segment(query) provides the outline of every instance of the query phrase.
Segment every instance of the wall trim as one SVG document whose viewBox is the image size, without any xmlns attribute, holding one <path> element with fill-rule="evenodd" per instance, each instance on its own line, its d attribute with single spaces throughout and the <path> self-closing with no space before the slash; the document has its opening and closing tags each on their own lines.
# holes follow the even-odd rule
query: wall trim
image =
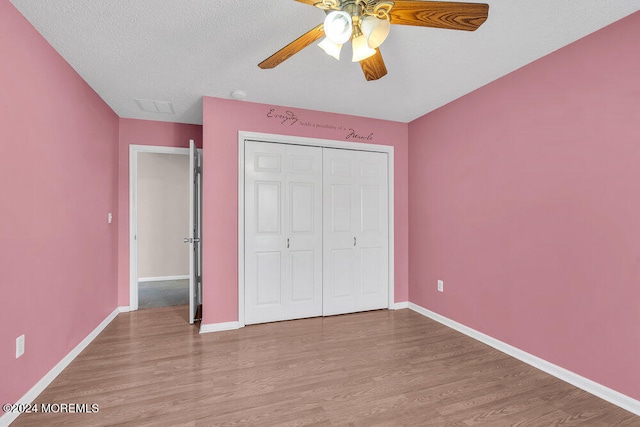
<svg viewBox="0 0 640 427">
<path fill-rule="evenodd" d="M 479 341 L 553 376 L 624 409 L 637 415 L 640 415 L 640 401 L 635 399 L 588 379 L 568 370 L 496 339 L 413 303 L 409 303 L 409 308 L 414 311 Z"/>
<path fill-rule="evenodd" d="M 394 304 L 393 309 L 394 310 L 406 309 L 409 308 L 409 302 L 407 301 L 403 302 L 398 302 Z"/>
<path fill-rule="evenodd" d="M 244 254 L 244 219 L 245 211 L 244 201 L 245 141 L 252 141 L 300 145 L 328 148 L 348 149 L 363 151 L 386 153 L 388 157 L 388 239 L 389 243 L 388 260 L 388 309 L 394 309 L 395 287 L 395 169 L 394 146 L 389 145 L 352 142 L 284 135 L 239 131 L 238 136 L 238 243 L 238 322 L 242 328 L 245 324 Z"/>
<path fill-rule="evenodd" d="M 178 275 L 176 276 L 172 276 L 152 277 L 140 278 L 139 277 L 138 282 L 147 282 L 164 281 L 183 280 L 187 280 L 190 278 L 189 275 Z"/>
<path fill-rule="evenodd" d="M 120 306 L 116 309 L 118 309 L 119 313 L 126 313 L 131 311 L 129 306 Z"/>
<path fill-rule="evenodd" d="M 106 326 L 114 320 L 120 311 L 119 308 L 117 308 L 107 316 L 99 325 L 61 360 L 22 397 L 14 404 L 31 404 L 54 379 L 106 328 Z M 0 426 L 8 426 L 21 414 L 17 412 L 15 413 L 6 413 L 0 417 Z"/>
<path fill-rule="evenodd" d="M 208 324 L 200 324 L 199 334 L 214 332 L 233 330 L 239 329 L 244 326 L 237 321 L 227 322 Z"/>
</svg>

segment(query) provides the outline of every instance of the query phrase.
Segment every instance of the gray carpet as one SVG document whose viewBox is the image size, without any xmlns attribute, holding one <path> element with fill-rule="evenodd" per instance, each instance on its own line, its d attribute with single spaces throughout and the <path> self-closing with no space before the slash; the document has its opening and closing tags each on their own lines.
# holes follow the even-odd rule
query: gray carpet
<svg viewBox="0 0 640 427">
<path fill-rule="evenodd" d="M 139 282 L 138 287 L 138 308 L 141 309 L 170 306 L 181 305 L 188 304 L 189 290 L 189 280 L 173 280 L 169 281 Z"/>
</svg>

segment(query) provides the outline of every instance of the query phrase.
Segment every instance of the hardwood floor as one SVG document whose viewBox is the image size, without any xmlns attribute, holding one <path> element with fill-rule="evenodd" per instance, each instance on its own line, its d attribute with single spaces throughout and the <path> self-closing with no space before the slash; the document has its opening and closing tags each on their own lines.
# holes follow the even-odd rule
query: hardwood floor
<svg viewBox="0 0 640 427">
<path fill-rule="evenodd" d="M 99 425 L 172 426 L 245 425 L 268 426 L 408 425 L 425 426 L 574 426 L 640 426 L 640 418 L 476 341 L 409 310 L 380 311 L 250 326 L 239 330 L 199 335 L 196 328 L 188 325 L 186 307 L 178 306 L 120 314 L 37 399 L 36 403 L 98 403 L 100 412 L 88 414 L 23 414 L 15 421 L 14 426 L 90 426 Z"/>
</svg>

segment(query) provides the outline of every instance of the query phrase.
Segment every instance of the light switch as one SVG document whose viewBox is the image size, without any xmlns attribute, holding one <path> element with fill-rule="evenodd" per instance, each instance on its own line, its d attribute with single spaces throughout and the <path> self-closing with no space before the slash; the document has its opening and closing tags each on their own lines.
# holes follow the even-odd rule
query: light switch
<svg viewBox="0 0 640 427">
<path fill-rule="evenodd" d="M 108 215 L 108 223 L 111 224 L 113 219 L 113 216 L 111 212 L 109 212 Z"/>
<path fill-rule="evenodd" d="M 16 358 L 20 357 L 24 354 L 25 350 L 25 336 L 24 334 L 22 335 L 16 339 Z"/>
</svg>

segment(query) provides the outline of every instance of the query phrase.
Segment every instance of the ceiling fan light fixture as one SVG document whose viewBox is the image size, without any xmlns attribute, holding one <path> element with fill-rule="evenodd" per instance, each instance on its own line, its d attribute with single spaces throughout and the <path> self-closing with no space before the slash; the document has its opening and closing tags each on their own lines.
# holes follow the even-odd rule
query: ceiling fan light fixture
<svg viewBox="0 0 640 427">
<path fill-rule="evenodd" d="M 369 47 L 367 41 L 367 37 L 361 34 L 352 38 L 352 49 L 353 51 L 352 62 L 359 62 L 372 56 L 376 54 L 376 50 Z"/>
<path fill-rule="evenodd" d="M 324 23 L 324 29 L 326 37 L 334 43 L 334 44 L 341 45 L 348 41 L 351 38 L 353 30 L 353 24 L 351 15 L 344 11 L 331 11 L 326 17 Z"/>
<path fill-rule="evenodd" d="M 326 37 L 317 45 L 322 49 L 329 55 L 333 57 L 337 60 L 340 60 L 340 55 L 342 44 L 333 43 L 330 39 Z"/>
<path fill-rule="evenodd" d="M 455 1 L 404 0 L 296 0 L 299 2 L 311 5 L 323 11 L 326 15 L 323 21 L 282 48 L 258 64 L 260 69 L 271 69 L 312 44 L 320 42 L 319 46 L 327 53 L 335 58 L 339 58 L 342 45 L 351 41 L 352 61 L 359 62 L 367 82 L 377 80 L 387 75 L 386 66 L 379 48 L 385 41 L 389 34 L 390 24 L 394 24 L 468 31 L 475 31 L 488 19 L 489 5 L 482 3 L 470 3 Z M 325 35 L 327 39 L 320 41 Z"/>
<path fill-rule="evenodd" d="M 362 32 L 366 37 L 369 47 L 374 49 L 380 46 L 386 39 L 390 31 L 390 21 L 386 19 L 380 19 L 374 16 L 367 16 L 362 19 L 361 26 Z"/>
</svg>

